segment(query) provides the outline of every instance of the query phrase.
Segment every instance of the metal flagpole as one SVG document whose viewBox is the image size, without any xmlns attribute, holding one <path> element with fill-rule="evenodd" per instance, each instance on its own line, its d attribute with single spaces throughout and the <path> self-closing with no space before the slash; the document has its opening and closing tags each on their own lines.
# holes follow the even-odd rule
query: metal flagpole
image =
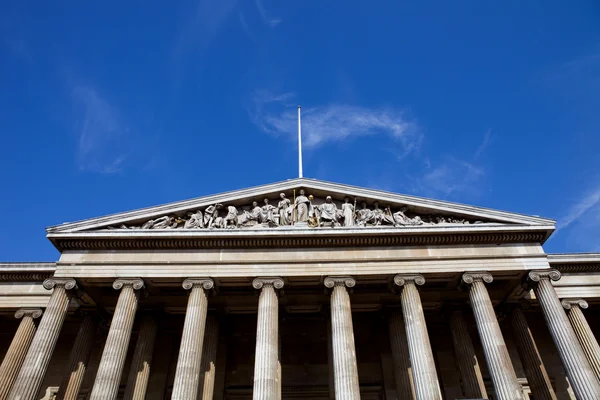
<svg viewBox="0 0 600 400">
<path fill-rule="evenodd" d="M 303 177 L 302 156 L 302 149 L 301 128 L 301 107 L 302 106 L 298 105 L 298 152 L 299 174 L 299 178 Z"/>
</svg>

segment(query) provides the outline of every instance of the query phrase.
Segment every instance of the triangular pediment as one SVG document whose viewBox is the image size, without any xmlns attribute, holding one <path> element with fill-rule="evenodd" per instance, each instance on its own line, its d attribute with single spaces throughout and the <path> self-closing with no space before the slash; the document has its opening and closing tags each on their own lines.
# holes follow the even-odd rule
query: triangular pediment
<svg viewBox="0 0 600 400">
<path fill-rule="evenodd" d="M 51 227 L 47 229 L 49 237 L 59 234 L 108 233 L 135 231 L 150 234 L 161 231 L 188 232 L 254 231 L 258 234 L 271 230 L 324 229 L 354 232 L 358 229 L 393 229 L 404 230 L 430 228 L 447 228 L 495 226 L 516 226 L 545 227 L 551 231 L 555 224 L 553 220 L 449 202 L 422 198 L 310 179 L 299 178 L 276 183 L 121 213 Z"/>
</svg>

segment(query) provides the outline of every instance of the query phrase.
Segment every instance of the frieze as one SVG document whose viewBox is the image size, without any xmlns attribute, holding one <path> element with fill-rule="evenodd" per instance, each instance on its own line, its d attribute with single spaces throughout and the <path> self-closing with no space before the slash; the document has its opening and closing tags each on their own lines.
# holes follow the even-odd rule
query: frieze
<svg viewBox="0 0 600 400">
<path fill-rule="evenodd" d="M 171 214 L 164 215 L 138 223 L 110 226 L 102 230 L 197 230 L 293 227 L 304 228 L 335 228 L 342 227 L 353 228 L 376 227 L 388 227 L 406 228 L 431 225 L 459 225 L 480 224 L 490 221 L 486 221 L 436 214 L 420 214 L 412 211 L 405 205 L 393 207 L 389 205 L 381 205 L 378 201 L 370 202 L 348 197 L 335 200 L 330 196 L 315 198 L 302 190 L 290 197 L 285 193 L 280 193 L 278 200 L 265 198 L 260 201 L 255 200 L 245 206 L 217 203 L 210 205 L 203 209 L 192 210 L 185 213 Z"/>
</svg>

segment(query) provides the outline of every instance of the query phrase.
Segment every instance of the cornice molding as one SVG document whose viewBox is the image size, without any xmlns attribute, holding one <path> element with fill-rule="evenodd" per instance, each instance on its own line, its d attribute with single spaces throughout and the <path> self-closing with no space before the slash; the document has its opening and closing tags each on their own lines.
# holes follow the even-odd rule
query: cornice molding
<svg viewBox="0 0 600 400">
<path fill-rule="evenodd" d="M 113 250 L 136 249 L 213 249 L 236 248 L 288 248 L 319 247 L 352 247 L 413 245 L 451 245 L 517 243 L 543 243 L 547 237 L 547 233 L 538 231 L 526 232 L 506 232 L 474 230 L 470 232 L 448 229 L 443 232 L 432 232 L 424 229 L 419 231 L 410 229 L 401 232 L 384 229 L 374 229 L 367 232 L 330 232 L 300 231 L 277 235 L 255 232 L 249 235 L 222 234 L 217 237 L 202 235 L 194 236 L 152 234 L 131 236 L 106 234 L 82 235 L 78 237 L 69 237 L 69 235 L 48 235 L 59 251 L 72 250 Z"/>
</svg>

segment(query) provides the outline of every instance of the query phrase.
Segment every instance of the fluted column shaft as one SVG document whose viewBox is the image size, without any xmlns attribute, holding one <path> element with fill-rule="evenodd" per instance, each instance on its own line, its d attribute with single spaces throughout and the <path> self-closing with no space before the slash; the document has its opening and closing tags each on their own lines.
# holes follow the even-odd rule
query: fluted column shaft
<svg viewBox="0 0 600 400">
<path fill-rule="evenodd" d="M 284 283 L 282 279 L 278 278 L 256 278 L 253 282 L 253 288 L 261 290 L 259 299 L 257 321 L 257 331 L 254 374 L 253 395 L 253 400 L 277 400 L 279 392 L 278 353 L 278 301 L 276 289 L 281 289 Z"/>
<path fill-rule="evenodd" d="M 20 371 L 8 397 L 9 400 L 34 400 L 41 387 L 44 378 L 67 312 L 71 296 L 71 291 L 77 287 L 76 283 L 73 279 L 55 278 L 49 278 L 42 284 L 47 290 L 54 289 L 26 356 Z"/>
<path fill-rule="evenodd" d="M 451 315 L 450 320 L 450 325 L 457 364 L 461 375 L 463 393 L 465 397 L 474 398 L 488 398 L 480 367 L 469 332 L 466 325 L 463 314 L 461 310 L 454 310 Z"/>
<path fill-rule="evenodd" d="M 139 292 L 144 286 L 142 279 L 117 279 L 113 284 L 113 288 L 120 291 L 119 296 L 108 334 L 103 352 L 90 397 L 90 400 L 114 400 L 117 396 L 131 335 L 133 325 L 138 304 L 138 298 Z"/>
<path fill-rule="evenodd" d="M 519 352 L 519 355 L 526 373 L 528 383 L 536 400 L 538 399 L 545 400 L 556 400 L 557 398 L 552 386 L 546 370 L 524 315 L 520 308 L 515 308 L 512 313 L 512 327 L 514 339 Z"/>
<path fill-rule="evenodd" d="M 21 321 L 8 350 L 0 366 L 0 400 L 6 399 L 13 384 L 22 365 L 30 345 L 33 339 L 36 329 L 34 319 L 39 318 L 42 314 L 42 310 L 35 308 L 24 308 L 18 310 L 15 314 L 15 318 L 21 318 Z"/>
<path fill-rule="evenodd" d="M 336 400 L 360 400 L 360 388 L 358 374 L 353 328 L 350 298 L 346 287 L 350 288 L 355 286 L 355 280 L 350 277 L 327 277 L 324 282 L 325 286 L 333 289 L 331 295 L 331 318 L 332 338 L 334 369 L 334 378 L 335 396 Z"/>
<path fill-rule="evenodd" d="M 144 400 L 146 396 L 146 392 L 149 379 L 155 340 L 157 329 L 157 324 L 153 315 L 145 315 L 142 320 L 130 369 L 127 383 L 123 400 Z"/>
<path fill-rule="evenodd" d="M 524 398 L 522 388 L 519 383 L 500 329 L 492 303 L 484 283 L 491 283 L 493 279 L 490 273 L 465 273 L 462 277 L 463 282 L 470 286 L 469 296 L 488 367 L 494 386 L 497 400 L 520 400 Z"/>
<path fill-rule="evenodd" d="M 201 364 L 203 343 L 204 339 L 208 302 L 206 290 L 207 291 L 214 287 L 214 283 L 211 279 L 205 278 L 195 278 L 191 279 L 186 279 L 183 283 L 183 289 L 190 290 L 177 364 L 172 394 L 172 400 L 193 400 L 197 399 Z"/>
<path fill-rule="evenodd" d="M 600 347 L 581 309 L 588 309 L 588 303 L 581 299 L 566 299 L 561 302 L 563 306 L 567 311 L 567 315 L 582 348 L 587 357 L 590 364 L 599 380 L 600 378 Z"/>
<path fill-rule="evenodd" d="M 393 363 L 397 397 L 400 400 L 412 400 L 416 398 L 411 365 L 410 360 L 404 320 L 402 311 L 396 310 L 390 313 L 388 320 L 388 326 Z"/>
<path fill-rule="evenodd" d="M 431 400 L 442 399 L 441 391 L 437 377 L 436 369 L 427 329 L 420 296 L 416 285 L 422 285 L 426 282 L 422 275 L 413 275 L 399 274 L 394 277 L 394 283 L 401 287 L 401 299 L 407 340 L 413 377 L 416 399 L 421 400 Z"/>
<path fill-rule="evenodd" d="M 58 400 L 77 400 L 88 366 L 89 357 L 94 344 L 94 340 L 98 324 L 97 317 L 89 312 L 81 322 L 79 330 L 70 354 L 68 368 L 66 373 L 61 382 L 56 398 Z"/>
<path fill-rule="evenodd" d="M 557 295 L 551 281 L 560 279 L 560 273 L 556 270 L 545 270 L 543 271 L 531 271 L 528 276 L 529 282 L 534 291 L 542 310 L 551 335 L 554 341 L 573 390 L 578 400 L 585 400 L 600 399 L 600 384 L 582 348 Z"/>
<path fill-rule="evenodd" d="M 218 332 L 219 328 L 217 319 L 213 316 L 208 316 L 206 324 L 204 344 L 203 345 L 201 365 L 201 373 L 198 394 L 198 400 L 212 400 L 213 398 L 216 372 L 216 359 L 218 343 Z"/>
</svg>

